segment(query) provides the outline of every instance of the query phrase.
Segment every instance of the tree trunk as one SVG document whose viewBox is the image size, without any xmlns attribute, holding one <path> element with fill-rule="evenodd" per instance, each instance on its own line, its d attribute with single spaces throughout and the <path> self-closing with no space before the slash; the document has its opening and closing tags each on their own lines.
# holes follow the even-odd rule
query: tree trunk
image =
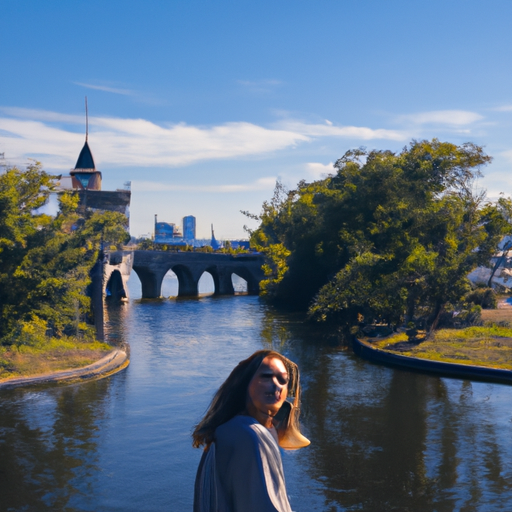
<svg viewBox="0 0 512 512">
<path fill-rule="evenodd" d="M 415 305 L 415 291 L 414 287 L 411 286 L 409 289 L 406 304 L 406 312 L 404 322 L 406 326 L 410 322 L 414 321 Z"/>
<path fill-rule="evenodd" d="M 436 307 L 436 313 L 433 321 L 428 332 L 427 339 L 429 339 L 432 337 L 433 333 L 436 329 L 442 314 L 444 311 L 444 304 L 438 304 Z"/>
</svg>

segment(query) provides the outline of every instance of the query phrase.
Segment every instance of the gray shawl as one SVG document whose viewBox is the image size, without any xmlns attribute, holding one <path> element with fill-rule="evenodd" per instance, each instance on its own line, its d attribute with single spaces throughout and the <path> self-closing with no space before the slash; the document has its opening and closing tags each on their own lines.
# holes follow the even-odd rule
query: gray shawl
<svg viewBox="0 0 512 512">
<path fill-rule="evenodd" d="M 203 454 L 196 477 L 194 501 L 194 512 L 291 512 L 287 496 L 280 452 L 276 441 L 268 429 L 249 416 L 237 416 L 216 429 L 215 441 Z"/>
</svg>

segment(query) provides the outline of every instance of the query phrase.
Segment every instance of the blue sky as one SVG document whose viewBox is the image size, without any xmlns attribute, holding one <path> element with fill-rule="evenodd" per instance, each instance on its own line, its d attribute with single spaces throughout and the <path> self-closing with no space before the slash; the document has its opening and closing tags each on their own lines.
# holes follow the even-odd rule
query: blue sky
<svg viewBox="0 0 512 512">
<path fill-rule="evenodd" d="M 73 167 L 84 140 L 84 95 L 88 96 L 90 120 L 89 140 L 105 189 L 122 188 L 124 181 L 132 180 L 131 233 L 136 236 L 152 232 L 154 213 L 162 221 L 179 222 L 184 215 L 196 215 L 199 236 L 208 236 L 211 222 L 218 238 L 246 237 L 242 227 L 249 221 L 238 212 L 242 209 L 258 213 L 264 200 L 270 198 L 277 177 L 291 189 L 300 179 L 313 180 L 331 171 L 333 162 L 352 147 L 399 150 L 413 139 L 436 138 L 458 144 L 468 141 L 483 145 L 494 160 L 478 183 L 493 198 L 511 193 L 509 176 L 512 163 L 512 0 L 432 0 L 427 2 L 392 0 L 311 1 L 291 0 L 228 1 L 186 0 L 107 1 L 1 0 L 0 59 L 0 149 L 8 164 L 24 165 L 30 157 L 41 161 L 48 171 L 65 172 Z"/>
</svg>

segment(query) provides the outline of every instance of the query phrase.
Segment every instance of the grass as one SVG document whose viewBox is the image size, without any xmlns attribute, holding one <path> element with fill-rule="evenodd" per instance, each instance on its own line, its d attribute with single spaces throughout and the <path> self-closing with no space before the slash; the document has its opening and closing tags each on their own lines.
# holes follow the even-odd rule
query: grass
<svg viewBox="0 0 512 512">
<path fill-rule="evenodd" d="M 483 321 L 486 322 L 500 323 L 503 322 L 512 322 L 512 308 L 508 309 L 502 309 L 486 310 L 482 310 L 481 315 Z"/>
<path fill-rule="evenodd" d="M 111 346 L 103 343 L 67 337 L 62 339 L 48 338 L 44 341 L 34 345 L 0 346 L 0 381 L 20 377 L 34 376 L 57 371 L 79 368 L 89 365 L 100 359 L 112 350 Z"/>
<path fill-rule="evenodd" d="M 416 357 L 429 360 L 506 369 L 512 369 L 512 328 L 493 325 L 479 327 L 470 327 L 463 329 L 442 329 L 436 332 L 432 339 L 415 344 L 409 343 L 404 332 L 371 344 L 385 350 L 407 356 Z"/>
</svg>

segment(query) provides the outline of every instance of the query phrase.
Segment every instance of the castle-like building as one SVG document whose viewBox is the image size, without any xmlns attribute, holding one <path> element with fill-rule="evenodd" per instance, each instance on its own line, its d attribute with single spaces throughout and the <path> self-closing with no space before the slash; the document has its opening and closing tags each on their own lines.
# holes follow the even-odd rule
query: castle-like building
<svg viewBox="0 0 512 512">
<path fill-rule="evenodd" d="M 125 214 L 129 220 L 129 209 L 131 198 L 131 186 L 130 182 L 126 182 L 123 189 L 118 189 L 114 191 L 108 191 L 102 190 L 102 173 L 96 169 L 95 162 L 88 141 L 88 135 L 86 135 L 85 143 L 78 157 L 75 167 L 70 171 L 69 176 L 61 176 L 61 190 L 73 190 L 78 192 L 80 199 L 80 207 L 94 210 L 109 211 L 116 211 Z"/>
</svg>

